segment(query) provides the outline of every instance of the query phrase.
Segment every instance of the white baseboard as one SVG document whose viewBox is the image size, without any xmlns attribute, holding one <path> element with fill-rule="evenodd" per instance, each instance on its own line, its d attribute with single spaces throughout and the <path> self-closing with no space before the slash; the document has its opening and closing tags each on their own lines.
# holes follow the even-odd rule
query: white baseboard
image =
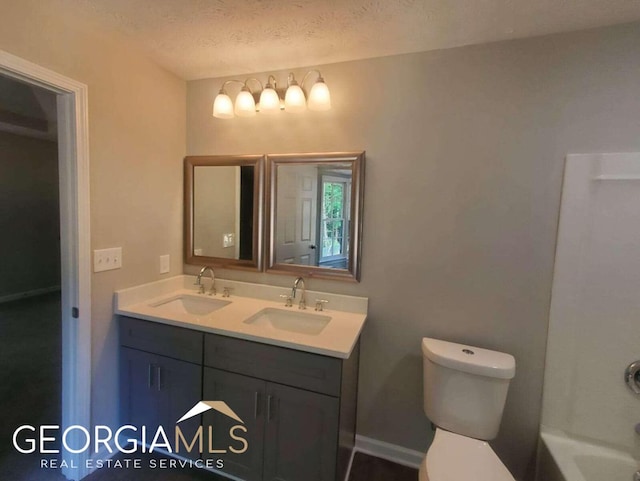
<svg viewBox="0 0 640 481">
<path fill-rule="evenodd" d="M 33 297 L 53 292 L 60 291 L 61 287 L 59 286 L 51 286 L 49 287 L 41 288 L 23 292 L 0 296 L 0 303 L 3 303 L 19 299 Z"/>
<path fill-rule="evenodd" d="M 400 446 L 359 435 L 356 435 L 356 439 L 355 450 L 359 452 L 384 459 L 406 466 L 413 468 L 418 469 L 425 455 L 425 453 Z"/>
</svg>

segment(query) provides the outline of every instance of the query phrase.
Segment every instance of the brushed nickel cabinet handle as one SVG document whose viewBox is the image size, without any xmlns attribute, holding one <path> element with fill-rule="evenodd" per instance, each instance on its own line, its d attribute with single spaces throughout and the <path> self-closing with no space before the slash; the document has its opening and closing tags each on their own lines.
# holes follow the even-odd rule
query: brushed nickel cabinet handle
<svg viewBox="0 0 640 481">
<path fill-rule="evenodd" d="M 162 387 L 162 370 L 161 366 L 158 366 L 157 369 L 157 390 L 160 391 L 161 391 Z"/>
<path fill-rule="evenodd" d="M 152 388 L 153 384 L 153 366 L 150 362 L 148 365 L 148 387 L 149 389 Z"/>
<path fill-rule="evenodd" d="M 267 397 L 267 420 L 269 423 L 272 419 L 272 397 L 273 396 L 269 395 Z"/>
<path fill-rule="evenodd" d="M 259 393 L 257 390 L 254 394 L 254 419 L 256 419 L 258 418 L 259 410 Z"/>
</svg>

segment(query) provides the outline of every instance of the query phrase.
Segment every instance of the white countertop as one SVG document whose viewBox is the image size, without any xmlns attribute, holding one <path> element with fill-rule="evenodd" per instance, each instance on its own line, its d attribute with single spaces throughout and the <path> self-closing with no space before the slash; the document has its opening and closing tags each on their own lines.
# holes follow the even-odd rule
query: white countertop
<svg viewBox="0 0 640 481">
<path fill-rule="evenodd" d="M 292 307 L 286 308 L 279 298 L 280 294 L 289 294 L 292 289 L 220 279 L 216 279 L 217 294 L 213 299 L 231 301 L 228 305 L 203 316 L 178 313 L 168 314 L 153 306 L 166 299 L 185 294 L 201 296 L 207 299 L 207 294 L 197 294 L 197 288 L 194 284 L 195 276 L 183 275 L 115 292 L 114 301 L 115 313 L 145 320 L 284 347 L 345 359 L 349 357 L 360 335 L 366 319 L 368 299 L 306 290 L 307 309 L 299 312 L 330 316 L 331 320 L 321 332 L 316 335 L 279 330 L 271 327 L 243 322 L 263 309 L 268 308 L 285 309 L 292 313 L 298 312 L 297 299 Z M 315 300 L 321 298 L 329 301 L 322 313 L 314 312 Z M 231 295 L 228 299 L 221 296 L 224 287 L 231 287 Z M 211 279 L 207 278 L 203 282 L 208 288 Z"/>
</svg>

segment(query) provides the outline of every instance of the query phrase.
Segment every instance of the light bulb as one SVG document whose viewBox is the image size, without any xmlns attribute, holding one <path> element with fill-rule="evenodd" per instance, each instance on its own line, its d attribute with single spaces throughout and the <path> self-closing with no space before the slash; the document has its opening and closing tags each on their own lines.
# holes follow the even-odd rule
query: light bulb
<svg viewBox="0 0 640 481">
<path fill-rule="evenodd" d="M 260 113 L 272 114 L 280 112 L 280 100 L 278 95 L 276 91 L 268 83 L 261 93 L 259 102 L 260 104 Z"/>
<path fill-rule="evenodd" d="M 230 98 L 223 89 L 221 90 L 214 100 L 213 112 L 213 116 L 217 118 L 224 119 L 229 119 L 234 117 L 233 106 Z"/>
<path fill-rule="evenodd" d="M 241 91 L 236 98 L 235 105 L 235 114 L 241 117 L 248 117 L 256 115 L 256 107 L 255 102 L 251 93 L 245 85 Z"/>
<path fill-rule="evenodd" d="M 285 111 L 290 112 L 302 112 L 306 110 L 306 101 L 304 93 L 300 86 L 299 86 L 295 80 L 293 80 L 287 90 L 285 96 Z"/>
<path fill-rule="evenodd" d="M 321 111 L 325 111 L 331 109 L 331 102 L 330 93 L 328 88 L 322 77 L 319 77 L 316 83 L 313 85 L 309 94 L 308 107 L 310 110 Z"/>
</svg>

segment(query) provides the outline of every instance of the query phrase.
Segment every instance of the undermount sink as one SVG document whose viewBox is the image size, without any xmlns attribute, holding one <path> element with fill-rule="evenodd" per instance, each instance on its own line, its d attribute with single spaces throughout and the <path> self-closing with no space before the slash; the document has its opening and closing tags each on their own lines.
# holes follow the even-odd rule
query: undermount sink
<svg viewBox="0 0 640 481">
<path fill-rule="evenodd" d="M 328 324 L 331 320 L 330 316 L 302 312 L 298 310 L 287 310 L 275 308 L 265 308 L 244 321 L 244 323 L 268 328 L 273 330 L 312 335 L 318 335 Z"/>
<path fill-rule="evenodd" d="M 182 315 L 187 314 L 200 316 L 209 314 L 230 304 L 230 301 L 194 295 L 185 295 L 183 294 L 151 304 L 152 307 L 157 308 L 166 314 L 173 315 Z"/>
</svg>

